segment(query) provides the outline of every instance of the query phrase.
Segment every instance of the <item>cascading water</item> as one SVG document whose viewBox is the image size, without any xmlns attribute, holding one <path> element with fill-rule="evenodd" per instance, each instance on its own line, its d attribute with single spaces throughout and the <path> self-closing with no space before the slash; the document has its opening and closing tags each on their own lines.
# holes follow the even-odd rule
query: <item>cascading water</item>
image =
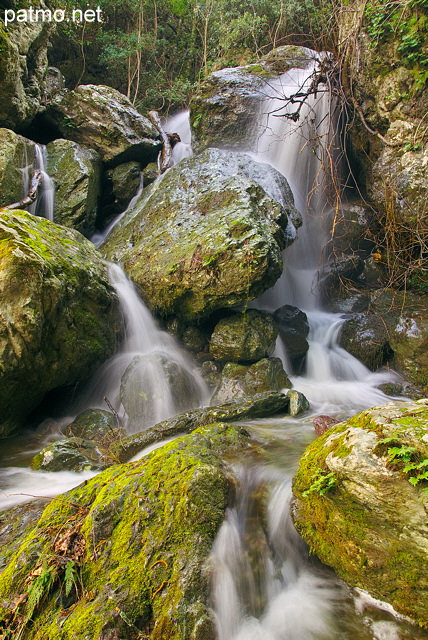
<svg viewBox="0 0 428 640">
<path fill-rule="evenodd" d="M 235 505 L 230 508 L 213 547 L 212 558 L 213 574 L 212 601 L 219 640 L 394 640 L 421 637 L 391 614 L 382 611 L 382 603 L 366 603 L 356 614 L 356 596 L 325 567 L 309 558 L 304 544 L 295 531 L 290 518 L 291 480 L 304 447 L 314 435 L 309 415 L 297 425 L 297 420 L 285 419 L 248 425 L 266 436 L 266 427 L 275 438 L 284 440 L 280 456 L 267 468 L 249 464 L 238 469 L 239 488 Z M 376 387 L 391 378 L 391 374 L 372 373 L 362 363 L 338 346 L 338 337 L 343 320 L 342 316 L 322 310 L 317 287 L 318 272 L 328 257 L 324 252 L 329 239 L 323 222 L 330 212 L 324 195 L 325 181 L 323 159 L 335 145 L 330 102 L 326 92 L 310 98 L 300 108 L 301 124 L 281 116 L 294 105 L 286 106 L 287 98 L 307 87 L 316 62 L 306 70 L 294 69 L 282 76 L 277 83 L 268 83 L 264 114 L 264 130 L 255 159 L 272 165 L 286 177 L 292 189 L 296 205 L 303 217 L 303 224 L 294 243 L 284 253 L 284 273 L 276 285 L 255 302 L 253 306 L 273 312 L 286 303 L 305 310 L 310 325 L 309 344 L 305 376 L 290 376 L 294 387 L 303 392 L 311 402 L 312 415 L 327 413 L 344 418 L 362 409 L 391 400 Z M 299 454 L 284 461 L 292 441 L 301 440 Z M 276 354 L 289 366 L 282 345 L 278 342 Z"/>
<path fill-rule="evenodd" d="M 173 337 L 158 328 L 151 314 L 139 296 L 133 284 L 129 281 L 121 267 L 110 263 L 109 270 L 110 280 L 118 295 L 125 324 L 125 340 L 119 353 L 104 364 L 97 373 L 92 386 L 84 402 L 85 406 L 105 408 L 105 396 L 114 407 L 120 407 L 123 393 L 122 379 L 127 369 L 144 397 L 138 405 L 138 424 L 127 419 L 129 432 L 147 428 L 182 411 L 206 403 L 209 398 L 207 388 L 195 366 Z M 126 418 L 122 407 L 121 417 Z M 175 392 L 175 384 L 179 386 Z"/>
<path fill-rule="evenodd" d="M 37 170 L 41 172 L 42 176 L 42 180 L 36 200 L 29 208 L 31 214 L 44 217 L 52 222 L 54 211 L 54 195 L 55 189 L 53 181 L 47 173 L 47 161 L 46 146 L 35 143 L 34 158 L 32 165 L 32 171 Z M 27 193 L 29 186 L 29 172 L 24 170 L 24 193 Z"/>
</svg>

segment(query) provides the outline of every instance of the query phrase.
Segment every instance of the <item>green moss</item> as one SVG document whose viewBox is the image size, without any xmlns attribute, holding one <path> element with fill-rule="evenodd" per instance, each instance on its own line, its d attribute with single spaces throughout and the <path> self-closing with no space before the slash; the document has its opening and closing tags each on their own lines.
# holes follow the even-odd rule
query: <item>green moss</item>
<svg viewBox="0 0 428 640">
<path fill-rule="evenodd" d="M 43 562 L 51 563 L 59 533 L 71 525 L 84 542 L 84 554 L 80 561 L 78 589 L 71 601 L 64 597 L 63 576 L 59 574 L 54 585 L 35 612 L 33 618 L 34 624 L 25 626 L 21 640 L 94 639 L 111 629 L 124 638 L 136 638 L 138 634 L 149 635 L 152 640 L 181 640 L 183 625 L 190 629 L 204 617 L 209 620 L 207 575 L 203 567 L 215 536 L 223 520 L 231 486 L 219 455 L 232 448 L 246 446 L 247 438 L 241 431 L 227 425 L 215 424 L 165 445 L 140 461 L 112 467 L 49 505 L 45 510 L 36 528 L 27 537 L 0 578 L 0 588 L 4 598 L 0 613 L 0 620 L 7 620 L 13 599 L 28 590 L 28 580 L 32 570 Z M 25 601 L 19 609 L 25 615 Z"/>
</svg>

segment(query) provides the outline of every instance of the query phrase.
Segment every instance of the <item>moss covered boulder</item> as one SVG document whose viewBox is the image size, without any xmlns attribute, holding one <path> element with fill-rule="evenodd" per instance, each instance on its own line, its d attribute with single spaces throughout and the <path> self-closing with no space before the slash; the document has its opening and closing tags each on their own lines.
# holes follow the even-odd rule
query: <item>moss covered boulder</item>
<svg viewBox="0 0 428 640">
<path fill-rule="evenodd" d="M 314 52 L 304 47 L 292 46 L 284 46 L 271 51 L 268 56 L 255 64 L 219 70 L 209 75 L 199 87 L 197 93 L 192 99 L 190 117 L 194 143 L 197 149 L 212 147 L 255 150 L 259 137 L 263 130 L 257 123 L 257 115 L 262 104 L 272 92 L 269 81 L 292 68 L 306 68 L 314 56 Z"/>
<path fill-rule="evenodd" d="M 428 580 L 426 570 L 426 560 L 428 552 L 428 399 L 415 402 L 394 402 L 365 411 L 329 430 L 309 446 L 302 458 L 293 485 L 294 496 L 293 517 L 298 531 L 321 560 L 333 567 L 348 584 L 365 589 L 375 597 L 388 602 L 399 612 L 410 617 L 422 626 L 428 627 Z"/>
<path fill-rule="evenodd" d="M 35 470 L 55 472 L 62 471 L 71 471 L 75 472 L 92 471 L 97 471 L 103 469 L 112 464 L 112 460 L 104 455 L 97 442 L 76 437 L 65 440 L 60 440 L 50 444 L 46 447 L 34 457 L 31 463 L 31 468 Z"/>
<path fill-rule="evenodd" d="M 185 159 L 166 173 L 162 179 L 151 186 L 113 229 L 103 248 L 105 255 L 113 261 L 122 262 L 127 273 L 135 283 L 148 306 L 164 316 L 173 315 L 188 319 L 207 316 L 217 309 L 236 305 L 254 298 L 273 285 L 282 272 L 282 249 L 293 240 L 295 229 L 288 218 L 294 216 L 295 210 L 291 194 L 285 191 L 286 181 L 276 170 L 255 162 L 246 155 L 212 149 Z M 278 177 L 278 185 L 284 185 L 285 205 L 269 195 L 255 176 L 264 172 Z"/>
<path fill-rule="evenodd" d="M 345 320 L 340 330 L 340 335 L 338 341 L 339 346 L 349 352 L 364 364 L 371 370 L 375 371 L 392 358 L 392 351 L 389 342 L 389 334 L 386 322 L 382 318 L 375 314 L 355 314 L 351 317 Z"/>
<path fill-rule="evenodd" d="M 208 606 L 209 578 L 208 560 L 213 540 L 224 519 L 224 513 L 233 492 L 233 481 L 221 458 L 226 451 L 242 454 L 251 444 L 245 430 L 216 423 L 166 445 L 136 463 L 116 465 L 50 503 L 34 529 L 26 535 L 0 577 L 0 627 L 23 640 L 94 640 L 136 640 L 145 636 L 155 640 L 191 638 L 195 640 L 214 640 L 215 634 L 211 612 Z"/>
<path fill-rule="evenodd" d="M 237 313 L 226 317 L 219 321 L 213 331 L 210 341 L 210 353 L 215 360 L 225 362 L 248 363 L 255 362 L 272 354 L 278 333 L 272 318 L 268 313 L 254 309 L 250 309 L 241 313 Z"/>
<path fill-rule="evenodd" d="M 77 232 L 53 224 L 44 219 L 32 216 L 24 212 L 3 212 L 0 218 L 0 294 L 1 298 L 0 327 L 0 380 L 2 391 L 0 402 L 0 435 L 5 436 L 20 427 L 27 414 L 36 407 L 46 393 L 55 388 L 72 384 L 88 377 L 96 367 L 117 349 L 121 335 L 121 321 L 117 298 L 109 282 L 105 265 L 95 248 Z"/>
<path fill-rule="evenodd" d="M 220 381 L 211 400 L 211 405 L 219 405 L 226 402 L 240 398 L 250 397 L 254 394 L 272 391 L 278 391 L 285 388 L 290 388 L 291 384 L 279 358 L 264 358 L 249 366 L 232 363 L 227 363 L 223 369 Z"/>
<path fill-rule="evenodd" d="M 156 158 L 161 145 L 158 140 L 159 134 L 149 120 L 137 112 L 129 100 L 118 91 L 110 87 L 99 85 L 81 85 L 72 91 L 63 91 L 55 95 L 47 107 L 43 117 L 47 120 L 48 124 L 58 130 L 61 136 L 98 152 L 104 162 L 114 166 L 132 160 L 140 161 L 146 164 Z"/>
<path fill-rule="evenodd" d="M 60 139 L 47 144 L 47 151 L 48 158 L 47 171 L 54 182 L 55 190 L 54 222 L 68 227 L 75 228 L 87 237 L 94 232 L 98 201 L 101 191 L 101 182 L 102 164 L 98 154 L 69 140 Z"/>
<path fill-rule="evenodd" d="M 35 147 L 34 143 L 26 138 L 15 133 L 9 129 L 1 128 L 0 131 L 0 208 L 21 200 L 24 194 L 22 169 L 30 164 L 34 160 Z"/>
</svg>

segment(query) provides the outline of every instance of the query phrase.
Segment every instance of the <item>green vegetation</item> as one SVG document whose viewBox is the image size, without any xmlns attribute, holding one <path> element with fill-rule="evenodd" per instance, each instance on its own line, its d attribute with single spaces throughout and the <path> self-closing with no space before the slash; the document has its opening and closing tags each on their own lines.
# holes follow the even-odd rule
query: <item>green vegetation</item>
<svg viewBox="0 0 428 640">
<path fill-rule="evenodd" d="M 303 44 L 317 48 L 316 43 L 322 38 L 330 40 L 333 0 L 253 0 L 243 3 L 237 0 L 105 0 L 100 0 L 103 23 L 61 23 L 50 52 L 50 63 L 59 67 L 64 74 L 70 87 L 80 83 L 106 84 L 116 88 L 128 96 L 138 108 L 163 109 L 186 105 L 198 81 L 215 69 L 255 62 L 273 48 L 285 44 Z M 72 3 L 73 7 L 87 8 L 85 0 Z"/>
</svg>

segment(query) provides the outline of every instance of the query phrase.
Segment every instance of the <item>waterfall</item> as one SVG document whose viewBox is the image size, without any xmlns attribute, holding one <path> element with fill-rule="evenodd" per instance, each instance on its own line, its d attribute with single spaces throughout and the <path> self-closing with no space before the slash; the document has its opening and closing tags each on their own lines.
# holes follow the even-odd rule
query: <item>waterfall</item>
<svg viewBox="0 0 428 640">
<path fill-rule="evenodd" d="M 32 170 L 39 170 L 42 174 L 42 180 L 36 201 L 29 207 L 29 212 L 40 217 L 44 217 L 53 223 L 54 205 L 54 197 L 55 189 L 53 181 L 47 173 L 47 159 L 46 146 L 39 144 L 35 144 L 34 159 L 32 166 Z M 27 171 L 24 174 L 24 193 L 27 193 L 29 186 L 29 175 Z"/>
<path fill-rule="evenodd" d="M 297 465 L 297 459 L 286 464 L 282 461 L 269 469 L 249 462 L 237 470 L 239 488 L 234 505 L 228 509 L 225 521 L 214 543 L 212 554 L 212 602 L 218 640 L 343 640 L 369 639 L 396 640 L 401 637 L 395 618 L 378 621 L 379 613 L 355 620 L 356 598 L 327 568 L 309 558 L 306 547 L 295 531 L 290 518 L 291 480 Z M 304 222 L 293 244 L 285 250 L 283 276 L 252 305 L 272 312 L 285 304 L 296 306 L 307 314 L 310 329 L 308 337 L 309 347 L 304 375 L 290 377 L 294 387 L 303 392 L 310 401 L 312 414 L 326 413 L 344 418 L 359 410 L 391 400 L 376 386 L 393 378 L 392 373 L 373 373 L 337 344 L 343 317 L 323 310 L 318 292 L 318 273 L 329 257 L 325 251 L 330 236 L 325 222 L 329 217 L 330 209 L 325 193 L 328 177 L 324 160 L 336 152 L 334 108 L 326 91 L 312 96 L 301 106 L 299 123 L 282 116 L 297 108 L 286 100 L 287 96 L 306 90 L 316 61 L 306 70 L 292 69 L 275 82 L 270 80 L 265 90 L 268 95 L 261 117 L 264 125 L 255 159 L 273 166 L 287 178 Z M 276 436 L 284 439 L 281 456 L 286 457 L 295 426 L 291 419 L 282 419 Z M 275 355 L 282 358 L 285 368 L 289 367 L 283 344 L 278 340 Z M 301 421 L 300 429 L 313 429 L 309 419 Z M 251 428 L 258 430 L 262 425 L 253 424 Z"/>
<path fill-rule="evenodd" d="M 130 432 L 138 431 L 151 426 L 180 412 L 208 403 L 209 398 L 208 389 L 194 364 L 172 336 L 158 328 L 150 312 L 139 296 L 134 286 L 119 265 L 109 264 L 110 280 L 118 296 L 125 326 L 125 339 L 119 353 L 107 361 L 97 372 L 80 409 L 91 407 L 105 408 L 105 396 L 125 421 Z M 132 423 L 122 404 L 123 396 L 123 376 L 128 370 L 139 390 L 135 390 L 135 396 L 143 394 L 147 399 L 143 406 L 138 407 L 139 412 L 138 423 Z M 174 390 L 174 384 L 179 386 L 178 390 Z"/>
<path fill-rule="evenodd" d="M 164 126 L 167 133 L 178 133 L 180 137 L 181 141 L 174 145 L 172 155 L 172 165 L 176 164 L 181 160 L 192 155 L 191 136 L 191 131 L 189 119 L 189 111 L 181 111 L 167 119 Z"/>
</svg>

